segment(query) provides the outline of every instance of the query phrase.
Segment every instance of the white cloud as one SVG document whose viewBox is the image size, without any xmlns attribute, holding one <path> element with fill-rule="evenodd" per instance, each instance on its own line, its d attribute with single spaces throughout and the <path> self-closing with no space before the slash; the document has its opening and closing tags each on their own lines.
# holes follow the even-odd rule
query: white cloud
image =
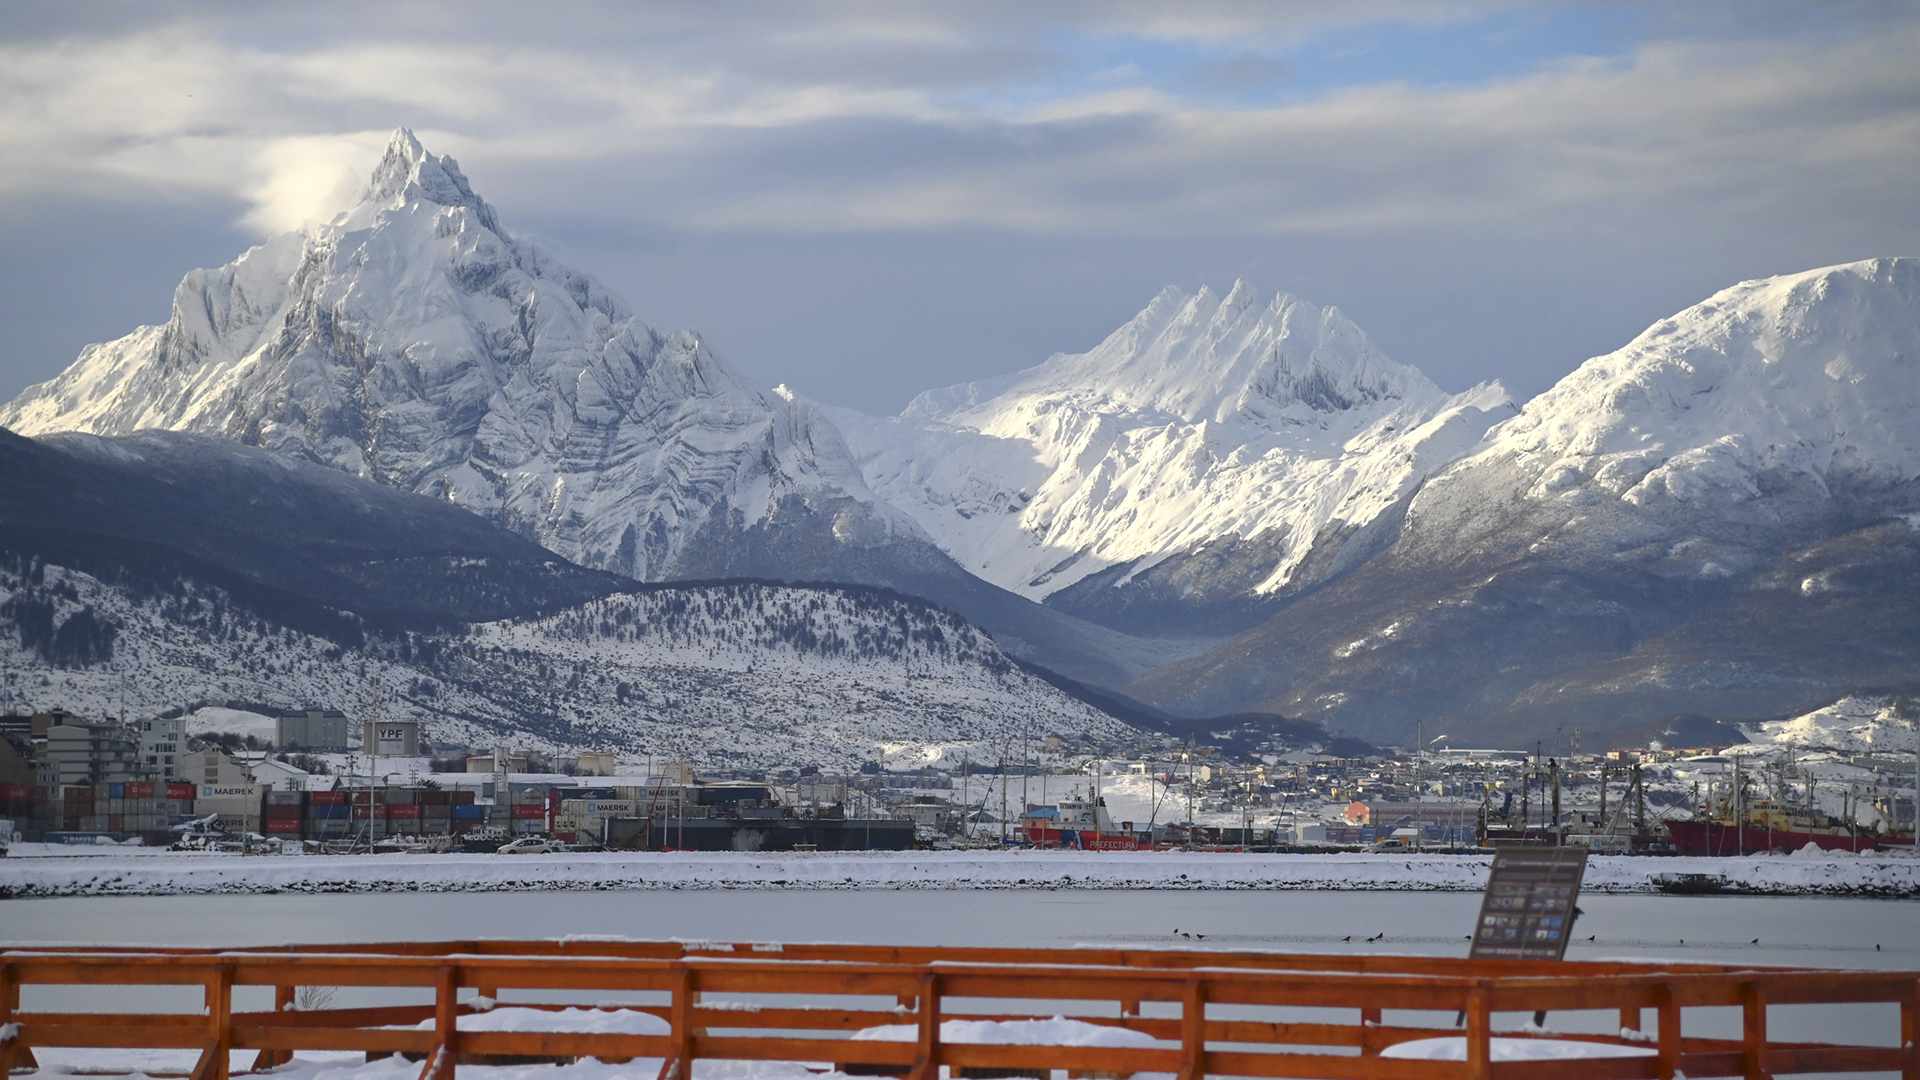
<svg viewBox="0 0 1920 1080">
<path fill-rule="evenodd" d="M 1763 210 L 1798 217 L 1880 213 L 1905 205 L 1920 168 L 1920 33 L 1908 22 L 1855 38 L 1654 42 L 1619 60 L 1567 59 L 1530 73 L 1463 86 L 1357 85 L 1277 107 L 1203 105 L 1151 80 L 1119 88 L 1083 74 L 973 98 L 952 89 L 977 62 L 979 87 L 990 92 L 1030 71 L 1053 26 L 1023 7 L 965 6 L 964 12 L 856 3 L 785 9 L 718 27 L 680 8 L 650 9 L 598 39 L 537 27 L 525 34 L 425 33 L 404 17 L 393 32 L 225 39 L 198 23 L 0 46 L 0 195 L 72 190 L 216 193 L 242 201 L 244 225 L 261 233 L 296 226 L 340 199 L 344 176 L 363 174 L 392 126 L 414 126 L 432 147 L 506 177 L 516 199 L 558 197 L 541 170 L 570 165 L 565 196 L 599 201 L 595 212 L 675 227 L 815 232 L 969 227 L 1084 235 L 1334 232 L 1490 222 L 1521 229 Z M 1077 32 L 1231 44 L 1309 33 L 1318 8 L 1224 2 L 1168 12 L 1158 4 L 1076 7 Z M 1383 4 L 1342 7 L 1333 18 L 1458 18 L 1461 9 Z"/>
</svg>

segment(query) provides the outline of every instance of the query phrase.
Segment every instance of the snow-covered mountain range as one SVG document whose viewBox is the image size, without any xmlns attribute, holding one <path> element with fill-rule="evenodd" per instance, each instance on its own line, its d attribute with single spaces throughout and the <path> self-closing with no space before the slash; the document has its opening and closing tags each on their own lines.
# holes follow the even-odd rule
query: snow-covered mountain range
<svg viewBox="0 0 1920 1080">
<path fill-rule="evenodd" d="M 650 330 L 602 286 L 509 234 L 457 168 L 399 131 L 358 204 L 326 224 L 272 239 L 224 268 L 187 275 L 168 322 L 86 350 L 68 371 L 0 408 L 0 425 L 31 436 L 71 430 L 111 436 L 155 428 L 234 440 L 469 509 L 585 567 L 649 581 L 751 577 L 874 584 L 927 598 L 988 630 L 1001 650 L 1190 717 L 1262 710 L 1324 721 L 1332 731 L 1394 740 L 1418 718 L 1514 733 L 1556 717 L 1625 727 L 1688 711 L 1743 722 L 1800 714 L 1847 694 L 1920 677 L 1920 572 L 1905 568 L 1920 521 L 1920 261 L 1889 258 L 1745 283 L 1673 316 L 1519 408 L 1496 383 L 1452 395 L 1379 352 L 1339 311 L 1237 283 L 1224 294 L 1169 289 L 1095 348 L 994 379 L 926 392 L 895 418 L 869 417 L 747 384 L 695 333 Z M 523 559 L 522 595 L 599 586 Z M 1837 629 L 1798 645 L 1774 631 L 1822 619 Z M 1807 658 L 1852 644 L 1856 660 L 1807 668 Z"/>
<path fill-rule="evenodd" d="M 1242 280 L 1225 295 L 1168 289 L 1095 348 L 1007 376 L 923 393 L 899 416 L 881 421 L 834 409 L 872 490 L 909 513 L 961 565 L 1000 586 L 1103 622 L 1165 628 L 1178 607 L 1197 614 L 1225 603 L 1284 595 L 1346 568 L 1374 523 L 1432 472 L 1473 446 L 1491 423 L 1512 414 L 1511 400 L 1497 383 L 1449 397 L 1415 369 L 1388 360 L 1342 313 L 1283 294 L 1264 301 Z"/>
</svg>

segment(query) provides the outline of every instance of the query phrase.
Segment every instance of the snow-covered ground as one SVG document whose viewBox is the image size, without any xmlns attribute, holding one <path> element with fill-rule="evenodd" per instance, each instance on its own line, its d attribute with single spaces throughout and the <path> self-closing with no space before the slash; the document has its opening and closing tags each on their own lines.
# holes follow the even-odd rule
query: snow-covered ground
<svg viewBox="0 0 1920 1080">
<path fill-rule="evenodd" d="M 807 889 L 963 890 L 968 889 L 1478 891 L 1486 884 L 1486 856 L 1301 855 L 1240 853 L 969 851 L 894 853 L 586 853 L 545 856 L 427 855 L 268 857 L 110 852 L 106 854 L 21 857 L 0 861 L 0 895 L 24 897 L 302 892 L 443 892 L 565 890 Z M 1734 859 L 1595 856 L 1589 862 L 1585 888 L 1602 893 L 1654 892 L 1673 875 L 1706 875 L 1730 893 L 1920 897 L 1920 859 L 1900 855 L 1808 854 Z"/>
</svg>

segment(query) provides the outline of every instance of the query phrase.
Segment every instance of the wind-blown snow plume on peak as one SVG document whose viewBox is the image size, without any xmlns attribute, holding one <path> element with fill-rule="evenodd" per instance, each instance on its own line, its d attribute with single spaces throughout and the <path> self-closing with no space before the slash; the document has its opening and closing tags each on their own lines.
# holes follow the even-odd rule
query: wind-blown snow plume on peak
<svg viewBox="0 0 1920 1080">
<path fill-rule="evenodd" d="M 837 412 L 872 489 L 910 513 L 956 560 L 997 584 L 1095 618 L 1113 616 L 1116 590 L 1194 605 L 1274 594 L 1294 584 L 1316 546 L 1322 555 L 1316 576 L 1339 571 L 1344 550 L 1431 472 L 1468 449 L 1512 404 L 1496 383 L 1450 398 L 1415 369 L 1389 360 L 1342 314 L 1281 293 L 1266 303 L 1242 280 L 1225 295 L 1168 288 L 1096 348 L 1007 376 L 925 393 L 891 421 Z"/>
<path fill-rule="evenodd" d="M 0 408 L 0 423 L 27 435 L 69 429 L 108 435 L 158 427 L 228 437 L 460 503 L 583 563 L 652 579 L 672 574 L 691 538 L 710 518 L 752 525 L 792 498 L 873 504 L 835 430 L 810 408 L 748 386 L 693 332 L 660 334 L 639 321 L 604 286 L 507 233 L 452 159 L 429 153 L 409 131 L 397 131 L 358 203 L 322 226 L 273 238 L 224 268 L 189 273 L 176 292 L 171 321 L 86 350 L 68 371 Z"/>
</svg>

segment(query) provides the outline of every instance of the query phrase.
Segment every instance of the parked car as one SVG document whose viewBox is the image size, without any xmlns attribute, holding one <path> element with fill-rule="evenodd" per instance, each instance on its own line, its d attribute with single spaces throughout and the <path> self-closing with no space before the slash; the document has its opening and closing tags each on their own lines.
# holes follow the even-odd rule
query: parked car
<svg viewBox="0 0 1920 1080">
<path fill-rule="evenodd" d="M 559 846 L 548 840 L 534 837 L 523 837 L 501 845 L 496 852 L 502 854 L 545 854 L 557 851 Z"/>
</svg>

